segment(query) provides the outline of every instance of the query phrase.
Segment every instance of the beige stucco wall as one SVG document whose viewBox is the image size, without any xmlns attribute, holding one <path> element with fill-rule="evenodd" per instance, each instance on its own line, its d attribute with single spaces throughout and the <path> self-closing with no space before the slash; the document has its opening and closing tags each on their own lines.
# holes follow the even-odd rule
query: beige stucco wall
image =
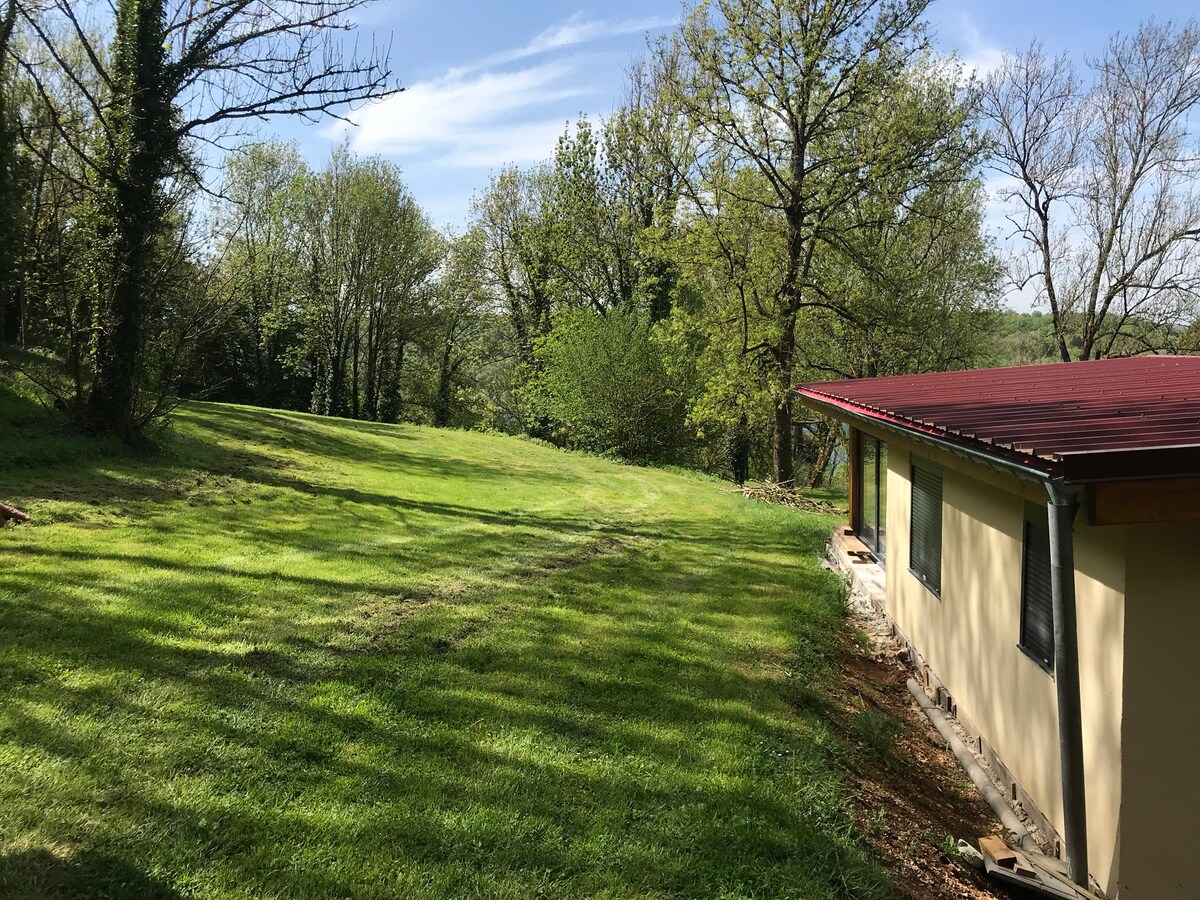
<svg viewBox="0 0 1200 900">
<path fill-rule="evenodd" d="M 975 724 L 1020 785 L 1062 833 L 1063 829 L 1056 694 L 1053 679 L 1019 649 L 1021 554 L 1026 499 L 1044 506 L 1047 498 L 1042 487 L 928 447 L 893 440 L 889 442 L 887 520 L 887 595 L 890 615 L 952 695 L 960 711 Z M 1126 526 L 1090 528 L 1081 512 L 1075 528 L 1082 707 L 1091 871 L 1101 888 L 1115 895 L 1121 779 L 1122 640 L 1124 617 Z M 943 527 L 941 596 L 936 598 L 909 570 L 910 464 L 913 453 L 940 466 L 943 473 Z"/>
<path fill-rule="evenodd" d="M 1122 729 L 1124 763 L 1120 837 L 1121 853 L 1120 900 L 1192 900 L 1200 895 L 1200 749 L 1200 720 L 1195 711 L 1200 689 L 1200 522 L 1130 526 L 1127 573 L 1126 660 L 1124 675 L 1125 714 Z"/>
</svg>

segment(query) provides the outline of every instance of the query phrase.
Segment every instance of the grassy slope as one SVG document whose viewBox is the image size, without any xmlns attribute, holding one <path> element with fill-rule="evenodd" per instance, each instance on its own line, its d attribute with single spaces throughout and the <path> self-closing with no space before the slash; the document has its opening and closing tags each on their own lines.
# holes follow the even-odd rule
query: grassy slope
<svg viewBox="0 0 1200 900">
<path fill-rule="evenodd" d="M 840 585 L 816 564 L 827 520 L 745 501 L 702 479 L 617 465 L 501 437 L 322 420 L 302 415 L 198 404 L 179 411 L 168 449 L 155 458 L 129 462 L 21 422 L 29 412 L 0 392 L 0 498 L 30 507 L 38 525 L 0 531 L 0 896 L 294 897 L 505 896 L 871 897 L 881 893 L 877 871 L 857 849 L 835 769 L 838 750 L 815 705 L 813 685 L 840 621 Z"/>
</svg>

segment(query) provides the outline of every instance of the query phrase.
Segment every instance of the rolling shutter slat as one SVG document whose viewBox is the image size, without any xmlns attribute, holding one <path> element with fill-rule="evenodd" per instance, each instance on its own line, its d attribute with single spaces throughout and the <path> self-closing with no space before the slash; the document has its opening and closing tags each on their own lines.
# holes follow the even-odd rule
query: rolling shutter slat
<svg viewBox="0 0 1200 900">
<path fill-rule="evenodd" d="M 916 575 L 936 593 L 940 591 L 942 528 L 942 480 L 940 475 L 915 466 L 912 470 L 912 529 L 910 566 Z"/>
<path fill-rule="evenodd" d="M 1053 608 L 1051 581 L 1050 550 L 1048 528 L 1040 526 L 1031 521 L 1026 521 L 1025 529 L 1022 595 L 1022 646 L 1048 668 L 1052 668 L 1054 660 Z"/>
</svg>

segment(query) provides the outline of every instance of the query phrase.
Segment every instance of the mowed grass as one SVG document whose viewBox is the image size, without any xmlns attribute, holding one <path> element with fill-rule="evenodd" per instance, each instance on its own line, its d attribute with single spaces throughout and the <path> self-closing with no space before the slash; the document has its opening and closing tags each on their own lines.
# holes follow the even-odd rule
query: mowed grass
<svg viewBox="0 0 1200 900">
<path fill-rule="evenodd" d="M 180 409 L 160 452 L 130 461 L 103 445 L 46 431 L 33 410 L 10 394 L 0 394 L 0 498 L 29 508 L 36 524 L 0 531 L 0 897 L 388 898 L 393 897 L 731 897 L 866 898 L 887 895 L 880 873 L 859 847 L 837 771 L 842 750 L 821 717 L 822 670 L 842 621 L 841 585 L 817 563 L 830 520 L 750 502 L 703 478 L 618 465 L 505 437 L 339 421 L 239 407 L 193 404 Z"/>
</svg>

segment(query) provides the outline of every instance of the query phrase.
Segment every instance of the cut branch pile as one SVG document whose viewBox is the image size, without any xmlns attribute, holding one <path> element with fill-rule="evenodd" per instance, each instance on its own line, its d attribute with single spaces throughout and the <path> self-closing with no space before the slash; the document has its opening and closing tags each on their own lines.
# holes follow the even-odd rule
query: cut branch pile
<svg viewBox="0 0 1200 900">
<path fill-rule="evenodd" d="M 831 515 L 846 515 L 846 510 L 831 503 L 802 496 L 795 491 L 791 483 L 783 482 L 764 481 L 743 485 L 739 490 L 745 497 L 763 502 L 779 504 L 797 509 Z"/>
<path fill-rule="evenodd" d="M 10 520 L 18 522 L 28 522 L 30 518 L 29 514 L 23 511 L 0 502 L 0 526 L 2 526 Z"/>
</svg>

